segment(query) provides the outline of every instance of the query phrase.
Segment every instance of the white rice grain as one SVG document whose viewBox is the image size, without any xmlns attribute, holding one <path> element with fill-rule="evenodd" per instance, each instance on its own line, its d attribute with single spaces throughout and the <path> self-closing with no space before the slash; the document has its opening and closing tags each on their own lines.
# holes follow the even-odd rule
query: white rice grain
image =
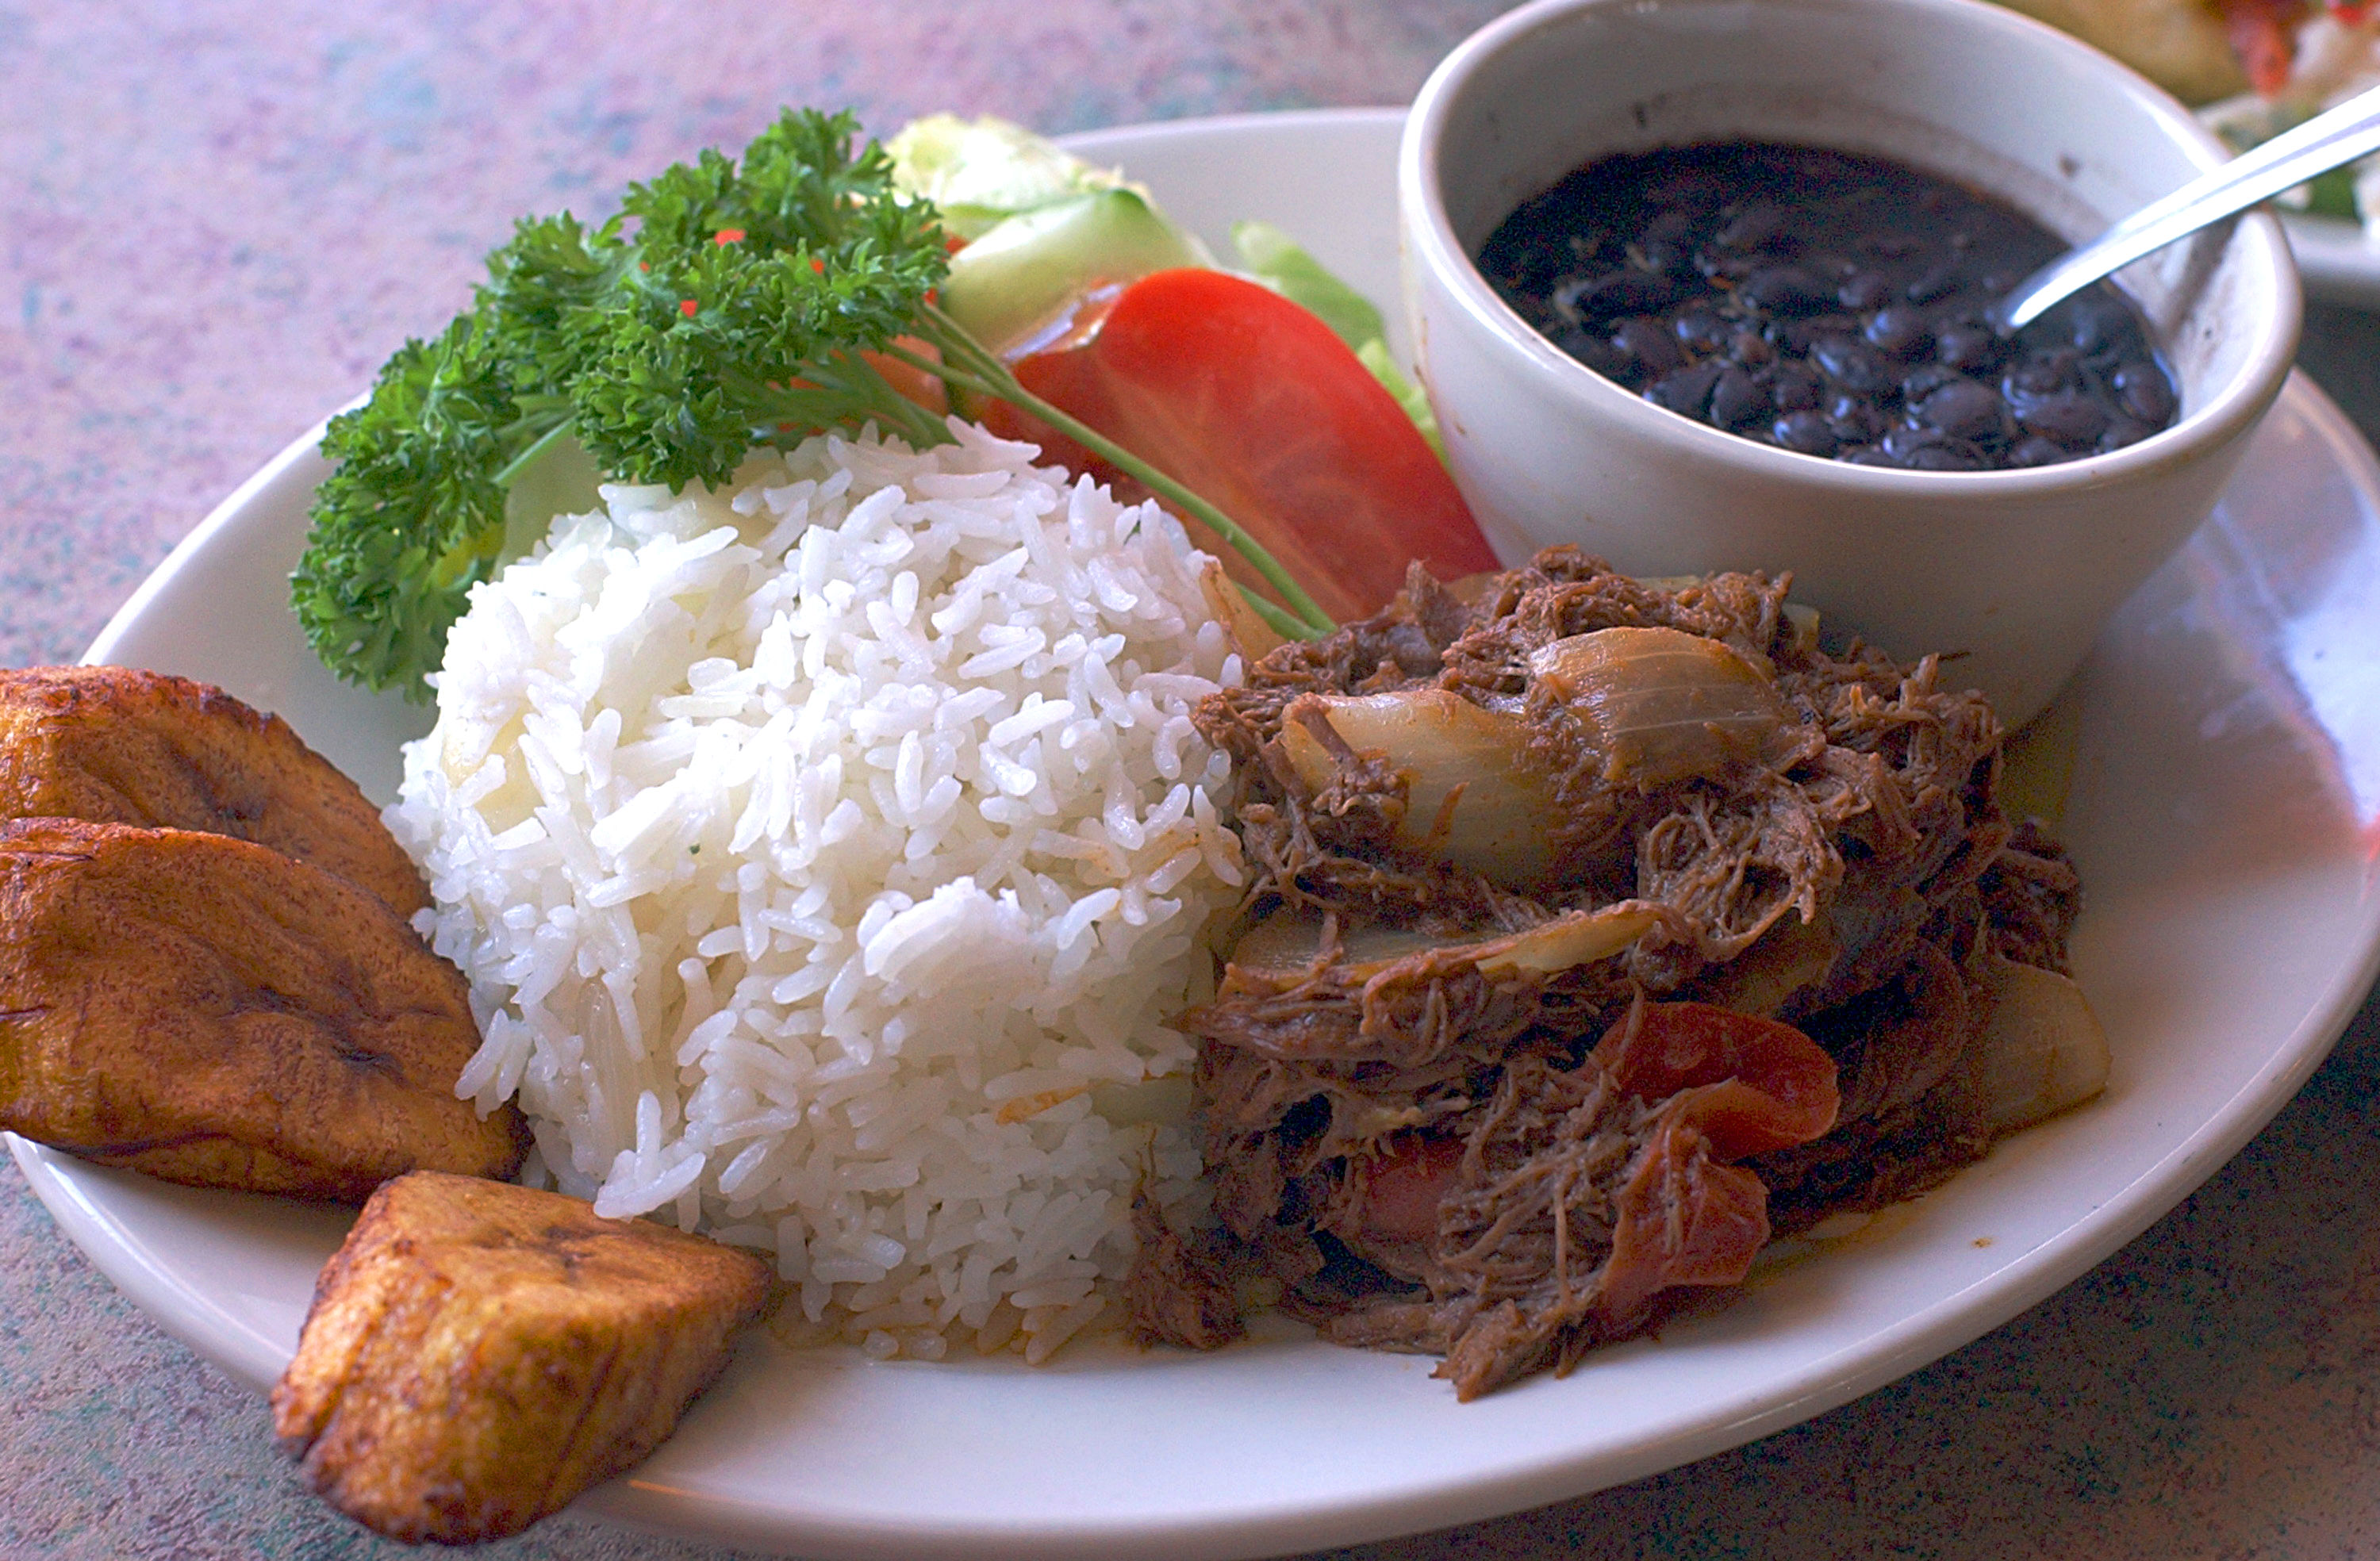
<svg viewBox="0 0 2380 1561">
<path fill-rule="evenodd" d="M 958 442 L 917 454 L 892 442 L 825 438 L 753 459 L 721 492 L 608 486 L 602 513 L 557 520 L 544 546 L 480 588 L 451 634 L 435 730 L 409 747 L 393 824 L 432 881 L 435 947 L 468 973 L 486 1038 L 457 1087 L 486 1108 L 516 1094 L 533 1120 L 543 1174 L 611 1216 L 656 1213 L 773 1249 L 807 1317 L 880 1354 L 942 1355 L 950 1334 L 1040 1357 L 1099 1319 L 1130 1256 L 1129 1203 L 1143 1177 L 1169 1205 L 1196 1197 L 1196 1150 L 1176 1124 L 1102 1116 L 1089 1095 L 1184 1072 L 1190 1048 L 1160 1021 L 1199 997 L 1205 926 L 1235 902 L 1242 863 L 1208 793 L 1227 771 L 1187 719 L 1198 699 L 1240 672 L 1197 585 L 1201 562 L 1170 517 L 1028 463 L 1033 451 L 953 422 Z"/>
</svg>

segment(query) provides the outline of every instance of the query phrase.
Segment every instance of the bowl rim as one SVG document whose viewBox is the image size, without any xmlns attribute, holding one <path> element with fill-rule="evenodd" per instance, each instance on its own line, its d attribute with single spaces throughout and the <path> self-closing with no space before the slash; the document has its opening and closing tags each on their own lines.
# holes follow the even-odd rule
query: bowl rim
<svg viewBox="0 0 2380 1561">
<path fill-rule="evenodd" d="M 2302 295 L 2290 248 L 2278 221 L 2261 208 L 2238 218 L 2235 235 L 2256 248 L 2274 269 L 2273 306 L 2248 318 L 2256 334 L 2241 364 L 2204 404 L 2153 435 L 2116 451 L 2032 468 L 1946 472 L 1861 466 L 1786 450 L 1718 429 L 1646 401 L 1562 352 L 1496 294 L 1452 230 L 1440 179 L 1444 131 L 1460 99 L 1485 66 L 1585 13 L 1638 13 L 1743 6 L 1743 0 L 1531 0 L 1476 30 L 1442 59 L 1416 94 L 1400 145 L 1396 176 L 1410 291 L 1430 272 L 1463 315 L 1517 353 L 1516 366 L 1536 389 L 1592 415 L 1619 421 L 1632 436 L 1688 458 L 1730 462 L 1752 474 L 1872 498 L 1973 499 L 1997 502 L 2129 482 L 2185 464 L 2247 433 L 2271 404 L 2292 366 L 2302 317 Z M 1763 0 L 1750 10 L 1761 25 L 1788 25 L 1792 11 L 1895 8 L 2002 30 L 2016 46 L 2060 51 L 2162 123 L 2202 170 L 2217 166 L 2233 154 L 2179 101 L 2111 57 L 2038 20 L 1984 0 Z M 1427 346 L 1417 340 L 1426 381 Z"/>
</svg>

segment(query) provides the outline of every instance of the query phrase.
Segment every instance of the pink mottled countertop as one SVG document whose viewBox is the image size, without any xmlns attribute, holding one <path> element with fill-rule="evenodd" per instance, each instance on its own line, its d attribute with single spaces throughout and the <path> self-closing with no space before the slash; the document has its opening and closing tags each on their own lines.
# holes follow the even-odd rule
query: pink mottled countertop
<svg viewBox="0 0 2380 1561">
<path fill-rule="evenodd" d="M 95 5 L 0 1 L 0 665 L 71 660 L 169 548 L 246 475 L 367 381 L 403 336 L 431 333 L 466 301 L 482 253 L 526 210 L 601 210 L 622 183 L 710 144 L 741 145 L 783 103 L 849 103 L 880 134 L 930 109 L 1001 113 L 1049 132 L 1204 114 L 1404 101 L 1452 43 L 1503 6 L 1495 0 L 715 0 L 704 6 L 112 0 Z M 1333 1554 L 1373 1561 L 1538 1556 L 2322 1557 L 2380 1555 L 2380 1013 L 2368 1003 L 2336 1054 L 2269 1128 L 2195 1195 L 2092 1274 L 1977 1343 L 1846 1408 L 1732 1452 L 1624 1488 L 1482 1524 Z M 266 1408 L 153 1328 L 59 1233 L 13 1166 L 0 1161 L 0 1556 L 370 1557 L 399 1553 L 307 1497 L 272 1442 Z M 2369 430 L 2380 425 L 2380 332 L 2369 316 L 2315 309 L 2302 362 Z M 728 1555 L 565 1515 L 489 1552 L 516 1557 L 687 1558 Z"/>
</svg>

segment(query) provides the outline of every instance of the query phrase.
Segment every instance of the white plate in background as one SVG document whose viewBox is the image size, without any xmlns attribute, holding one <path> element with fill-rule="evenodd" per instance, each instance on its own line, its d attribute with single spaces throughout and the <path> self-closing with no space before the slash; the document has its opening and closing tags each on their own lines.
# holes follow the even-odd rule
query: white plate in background
<svg viewBox="0 0 2380 1561">
<path fill-rule="evenodd" d="M 2303 379 L 2291 382 L 2213 521 L 2123 609 L 2054 716 L 2072 722 L 2076 750 L 2066 831 L 2087 887 L 2073 962 L 2113 1041 L 2116 1072 L 2103 1100 L 2027 1133 L 1864 1236 L 1770 1273 L 1724 1308 L 1465 1406 L 1428 1375 L 1431 1361 L 1278 1337 L 1205 1357 L 1087 1348 L 1038 1370 L 1013 1361 L 869 1363 L 852 1351 L 792 1353 L 756 1335 L 674 1438 L 635 1473 L 583 1498 L 581 1508 L 664 1531 L 821 1556 L 1234 1557 L 1338 1544 L 1473 1519 L 1639 1477 L 1791 1424 L 1890 1380 L 1982 1334 L 2087 1270 L 2177 1203 L 2250 1138 L 2316 1067 L 2370 986 L 2380 933 L 2380 470 L 2353 428 Z M 309 438 L 283 454 L 178 548 L 96 642 L 91 656 L 206 678 L 281 714 L 379 798 L 394 790 L 397 743 L 427 724 L 420 712 L 335 684 L 307 651 L 285 601 L 319 464 Z M 261 1392 L 293 1349 L 316 1271 L 346 1228 L 346 1215 L 264 1198 L 179 1189 L 16 1143 L 17 1159 L 68 1235 L 157 1323 Z M 1274 220 L 1386 307 L 1397 296 L 1391 175 L 1401 113 L 1357 110 L 1173 123 L 1078 137 L 1078 151 L 1124 166 L 1222 254 L 1234 218 Z"/>
<path fill-rule="evenodd" d="M 2342 218 L 2282 212 L 2281 216 L 2308 297 L 2324 302 L 2380 310 L 2380 246 L 2368 237 L 2361 224 Z"/>
</svg>

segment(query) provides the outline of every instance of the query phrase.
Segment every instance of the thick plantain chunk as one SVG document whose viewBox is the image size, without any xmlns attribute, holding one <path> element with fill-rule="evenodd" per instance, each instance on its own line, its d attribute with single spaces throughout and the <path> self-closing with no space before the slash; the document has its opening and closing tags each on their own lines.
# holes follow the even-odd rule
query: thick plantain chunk
<svg viewBox="0 0 2380 1561">
<path fill-rule="evenodd" d="M 219 689 L 178 677 L 120 667 L 47 667 L 0 672 L 0 817 L 54 817 L 212 832 L 254 841 L 356 881 L 408 917 L 430 903 L 419 873 L 355 784 L 305 744 L 281 718 L 261 713 Z"/>
<path fill-rule="evenodd" d="M 55 818 L 0 821 L 0 1126 L 91 1159 L 190 1184 L 361 1201 L 384 1180 L 421 1168 L 500 1178 L 516 1172 L 528 1142 L 523 1119 L 509 1105 L 482 1119 L 453 1085 L 480 1041 L 461 974 L 430 950 L 387 904 L 346 879 L 261 846 L 218 835 Z"/>
<path fill-rule="evenodd" d="M 319 1495 L 370 1528 L 400 1541 L 472 1543 L 507 1536 L 565 1506 L 581 1491 L 635 1465 L 671 1434 L 686 1406 L 724 1366 L 733 1335 L 759 1313 L 771 1277 L 769 1265 L 751 1254 L 644 1221 L 599 1218 L 586 1202 L 507 1184 L 422 1172 L 390 1182 L 375 1193 L 320 1278 L 296 1357 L 272 1395 L 276 1432 Z"/>
</svg>

